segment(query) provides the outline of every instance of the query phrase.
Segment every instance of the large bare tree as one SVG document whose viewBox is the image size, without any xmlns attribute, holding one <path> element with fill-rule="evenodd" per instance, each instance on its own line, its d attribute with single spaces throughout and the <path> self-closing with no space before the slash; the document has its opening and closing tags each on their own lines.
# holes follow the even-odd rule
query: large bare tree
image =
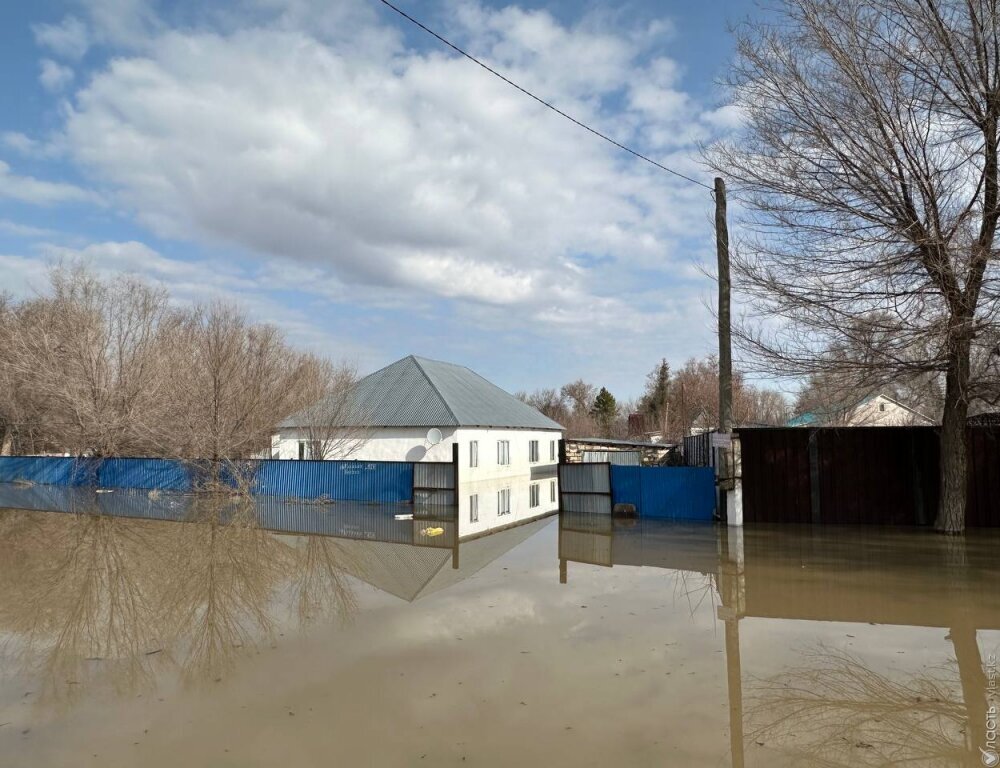
<svg viewBox="0 0 1000 768">
<path fill-rule="evenodd" d="M 964 530 L 967 456 L 966 417 L 985 382 L 972 375 L 971 360 L 989 360 L 996 350 L 981 348 L 985 333 L 995 324 L 997 307 L 995 246 L 1000 188 L 998 169 L 998 124 L 1000 120 L 1000 45 L 998 0 L 783 0 L 770 21 L 747 24 L 738 30 L 738 55 L 731 74 L 732 96 L 745 117 L 745 129 L 739 137 L 709 151 L 712 166 L 733 181 L 746 218 L 733 263 L 736 279 L 760 321 L 738 329 L 739 340 L 774 372 L 797 376 L 827 371 L 850 372 L 862 387 L 905 375 L 938 373 L 945 383 L 941 437 L 941 500 L 935 527 L 950 534 Z M 850 357 L 823 352 L 847 348 L 863 351 Z"/>
<path fill-rule="evenodd" d="M 310 405 L 319 415 L 316 438 L 330 453 L 322 458 L 350 454 L 364 437 L 354 420 L 349 435 L 329 426 L 347 420 L 348 393 L 356 378 L 352 369 L 292 349 L 276 327 L 255 322 L 237 307 L 218 302 L 199 307 L 178 308 L 164 289 L 127 275 L 106 279 L 79 262 L 53 268 L 47 292 L 23 301 L 0 299 L 0 452 L 40 453 L 53 452 L 85 456 L 158 456 L 211 460 L 215 475 L 224 463 L 265 453 L 280 421 Z"/>
</svg>

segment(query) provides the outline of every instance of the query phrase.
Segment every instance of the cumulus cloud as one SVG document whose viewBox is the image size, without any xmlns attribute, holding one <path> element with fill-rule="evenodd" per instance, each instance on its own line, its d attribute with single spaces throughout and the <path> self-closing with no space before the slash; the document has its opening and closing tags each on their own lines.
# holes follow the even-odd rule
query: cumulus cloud
<svg viewBox="0 0 1000 768">
<path fill-rule="evenodd" d="M 28 176 L 11 173 L 10 165 L 0 160 L 0 198 L 7 198 L 34 204 L 43 205 L 72 202 L 99 202 L 100 198 L 93 192 L 68 183 L 47 181 Z"/>
<path fill-rule="evenodd" d="M 32 27 L 36 42 L 41 46 L 50 50 L 55 54 L 68 59 L 79 59 L 85 54 L 90 45 L 89 33 L 85 23 L 75 16 L 69 15 L 57 24 L 37 24 Z"/>
<path fill-rule="evenodd" d="M 684 340 L 683 354 L 696 351 L 704 332 L 691 330 L 709 317 L 691 263 L 711 248 L 708 193 L 623 154 L 369 4 L 333 4 L 311 0 L 242 0 L 172 29 L 139 0 L 94 0 L 60 24 L 34 27 L 38 43 L 62 59 L 83 55 L 89 45 L 106 45 L 115 53 L 73 84 L 53 60 L 51 85 L 76 90 L 65 103 L 62 129 L 43 143 L 13 132 L 0 137 L 5 146 L 36 158 L 46 146 L 75 163 L 108 199 L 160 238 L 258 260 L 255 268 L 230 278 L 265 279 L 273 290 L 304 290 L 337 302 L 391 311 L 414 306 L 443 312 L 480 331 L 558 337 L 588 353 L 660 357 L 665 333 Z M 690 175 L 700 176 L 694 146 L 736 125 L 738 116 L 700 104 L 684 91 L 682 69 L 669 55 L 671 24 L 623 22 L 608 10 L 565 24 L 546 12 L 456 0 L 443 18 L 432 19 L 447 35 L 571 114 Z M 97 197 L 76 187 L 14 175 L 1 165 L 0 194 L 39 202 Z M 623 351 L 619 334 L 636 332 L 643 339 Z M 192 282 L 164 267 L 163 281 Z M 448 310 L 426 308 L 441 299 Z"/>
<path fill-rule="evenodd" d="M 693 218 L 705 207 L 702 193 L 624 157 L 469 63 L 438 52 L 395 49 L 392 35 L 383 35 L 384 46 L 365 56 L 286 23 L 226 31 L 171 31 L 155 37 L 140 56 L 116 58 L 78 94 L 65 130 L 72 155 L 112 189 L 160 236 L 237 244 L 253 251 L 331 267 L 343 281 L 502 304 L 553 303 L 555 285 L 567 301 L 585 301 L 599 291 L 607 272 L 638 266 L 666 272 L 675 262 L 677 239 L 690 235 Z M 664 58 L 646 62 L 632 35 L 561 25 L 546 13 L 509 8 L 496 12 L 469 3 L 460 5 L 458 33 L 482 48 L 497 65 L 597 126 L 630 128 L 603 100 L 629 96 L 634 137 L 653 127 L 677 135 L 699 115 L 685 97 L 671 95 L 677 68 Z M 630 90 L 634 73 L 656 71 L 659 91 Z M 579 269 L 579 254 L 598 254 L 597 268 Z M 658 97 L 670 108 L 653 109 Z"/>
<path fill-rule="evenodd" d="M 5 147 L 22 154 L 33 154 L 39 147 L 41 143 L 21 132 L 11 131 L 7 131 L 0 134 L 0 142 Z"/>
<path fill-rule="evenodd" d="M 70 67 L 60 64 L 50 59 L 42 59 L 40 63 L 40 70 L 39 81 L 45 89 L 53 93 L 61 91 L 69 85 L 74 78 L 74 72 Z"/>
</svg>

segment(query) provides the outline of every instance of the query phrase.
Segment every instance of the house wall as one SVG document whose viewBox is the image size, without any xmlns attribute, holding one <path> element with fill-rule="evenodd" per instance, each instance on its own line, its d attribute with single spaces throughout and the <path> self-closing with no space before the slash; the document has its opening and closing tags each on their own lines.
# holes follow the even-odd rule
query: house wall
<svg viewBox="0 0 1000 768">
<path fill-rule="evenodd" d="M 393 427 L 373 429 L 359 444 L 351 440 L 352 449 L 347 456 L 332 450 L 327 459 L 350 459 L 366 461 L 452 462 L 452 445 L 455 441 L 455 428 L 441 428 L 443 439 L 436 445 L 430 445 L 426 438 L 428 428 Z M 311 439 L 307 429 L 285 429 L 272 437 L 272 457 L 280 459 L 299 459 L 299 442 Z"/>
<path fill-rule="evenodd" d="M 882 396 L 878 396 L 856 407 L 848 416 L 847 421 L 850 426 L 921 426 L 933 424 L 930 420 Z"/>
<path fill-rule="evenodd" d="M 553 473 L 558 462 L 558 444 L 562 433 L 554 431 L 514 429 L 460 428 L 456 436 L 459 446 L 459 482 L 518 476 L 528 476 L 549 470 Z M 507 466 L 498 463 L 498 441 L 508 441 L 510 462 Z M 529 462 L 529 445 L 531 440 L 537 440 L 539 445 L 539 461 Z M 478 445 L 478 466 L 471 466 L 471 444 L 474 440 Z"/>
<path fill-rule="evenodd" d="M 458 529 L 460 537 L 481 534 L 497 528 L 523 522 L 558 511 L 559 504 L 558 481 L 556 471 L 549 474 L 535 473 L 534 477 L 526 474 L 504 478 L 494 478 L 467 482 L 460 479 L 458 498 Z M 509 514 L 499 514 L 500 494 L 504 490 L 510 490 Z M 530 502 L 531 494 L 530 487 L 538 485 L 538 504 L 532 508 Z M 478 497 L 478 517 L 475 521 L 470 518 L 474 497 Z"/>
<path fill-rule="evenodd" d="M 553 473 L 558 460 L 558 443 L 562 433 L 555 431 L 512 429 L 467 428 L 440 428 L 444 439 L 436 445 L 429 445 L 426 439 L 428 428 L 398 428 L 376 428 L 348 455 L 329 455 L 328 459 L 346 458 L 367 461 L 451 462 L 453 457 L 453 445 L 457 442 L 459 446 L 459 472 L 460 482 L 520 476 L 527 478 L 549 467 Z M 308 430 L 285 429 L 272 437 L 272 457 L 282 459 L 299 459 L 299 441 L 309 441 Z M 498 442 L 502 440 L 508 440 L 510 463 L 505 465 L 498 464 Z M 539 462 L 529 462 L 529 444 L 530 440 L 539 440 Z M 478 466 L 470 466 L 470 446 L 473 441 L 478 443 Z"/>
</svg>

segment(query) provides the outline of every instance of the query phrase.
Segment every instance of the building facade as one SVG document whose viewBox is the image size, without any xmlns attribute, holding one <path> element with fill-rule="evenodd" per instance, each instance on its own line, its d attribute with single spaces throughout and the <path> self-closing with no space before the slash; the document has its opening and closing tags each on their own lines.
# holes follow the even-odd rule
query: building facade
<svg viewBox="0 0 1000 768">
<path fill-rule="evenodd" d="M 802 413 L 796 416 L 788 422 L 787 426 L 810 426 L 814 427 L 827 426 L 933 426 L 936 422 L 927 416 L 912 408 L 883 394 L 877 394 L 865 398 L 858 402 L 841 407 L 835 407 Z"/>
<path fill-rule="evenodd" d="M 364 461 L 453 462 L 457 445 L 459 486 L 456 490 L 460 535 L 468 536 L 555 512 L 558 508 L 557 469 L 562 426 L 465 367 L 410 355 L 362 379 L 352 391 L 350 407 L 311 408 L 285 421 L 272 439 L 272 459 L 348 459 Z M 316 424 L 317 414 L 337 413 L 336 423 Z"/>
</svg>

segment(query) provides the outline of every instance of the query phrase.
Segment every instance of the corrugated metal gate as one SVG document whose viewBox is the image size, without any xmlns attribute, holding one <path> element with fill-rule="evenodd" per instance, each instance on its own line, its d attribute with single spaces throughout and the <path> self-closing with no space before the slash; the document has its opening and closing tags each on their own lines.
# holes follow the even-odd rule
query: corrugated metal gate
<svg viewBox="0 0 1000 768">
<path fill-rule="evenodd" d="M 710 467 L 643 467 L 611 466 L 612 497 L 614 504 L 633 504 L 643 518 L 698 521 L 712 521 L 716 505 L 715 481 L 714 470 Z"/>
<path fill-rule="evenodd" d="M 559 468 L 560 508 L 564 513 L 581 514 L 610 514 L 616 504 L 630 504 L 643 517 L 662 519 L 711 521 L 715 510 L 715 488 L 714 469 L 707 467 L 649 467 L 613 465 L 606 463 L 561 464 Z"/>
<path fill-rule="evenodd" d="M 939 498 L 940 431 L 934 427 L 845 427 L 841 428 L 759 428 L 739 430 L 742 458 L 744 522 L 771 522 L 900 525 L 932 525 Z M 967 525 L 971 527 L 1000 527 L 1000 427 L 970 427 Z"/>
<path fill-rule="evenodd" d="M 573 513 L 602 514 L 610 515 L 612 510 L 610 465 L 606 463 L 575 464 L 560 464 L 558 468 L 559 478 L 560 510 Z"/>
</svg>

